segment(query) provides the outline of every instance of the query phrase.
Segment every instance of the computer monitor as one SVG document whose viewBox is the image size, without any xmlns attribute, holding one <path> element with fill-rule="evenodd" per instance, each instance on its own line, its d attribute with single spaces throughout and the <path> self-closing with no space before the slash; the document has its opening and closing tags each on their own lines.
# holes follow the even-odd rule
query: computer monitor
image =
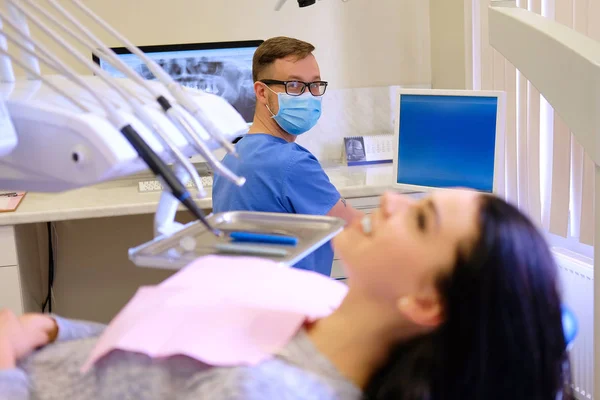
<svg viewBox="0 0 600 400">
<path fill-rule="evenodd" d="M 440 90 L 399 89 L 396 98 L 396 104 L 393 188 L 403 191 L 428 191 L 432 189 L 469 188 L 488 193 L 495 193 L 503 180 L 502 170 L 504 153 L 505 101 L 505 93 L 500 91 Z"/>
<path fill-rule="evenodd" d="M 253 118 L 255 105 L 255 98 L 252 75 L 252 60 L 255 50 L 264 41 L 260 40 L 244 41 L 140 46 L 141 50 L 154 60 L 178 82 L 184 86 L 206 91 L 223 97 L 240 113 L 247 123 L 251 123 Z M 123 61 L 147 79 L 154 80 L 155 78 L 148 68 L 139 58 L 124 47 L 111 48 L 119 57 Z M 100 67 L 114 77 L 125 77 L 122 73 L 105 60 L 94 55 L 93 59 Z"/>
</svg>

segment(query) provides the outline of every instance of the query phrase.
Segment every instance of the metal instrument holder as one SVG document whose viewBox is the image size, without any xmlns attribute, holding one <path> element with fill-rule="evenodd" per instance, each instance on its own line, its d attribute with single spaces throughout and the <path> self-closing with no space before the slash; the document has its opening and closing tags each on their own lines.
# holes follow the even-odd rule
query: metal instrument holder
<svg viewBox="0 0 600 400">
<path fill-rule="evenodd" d="M 235 231 L 285 235 L 297 238 L 298 242 L 294 247 L 278 244 L 255 243 L 245 244 L 258 248 L 282 251 L 286 254 L 253 255 L 253 253 L 223 253 L 232 256 L 258 257 L 275 261 L 285 265 L 293 265 L 329 241 L 344 228 L 345 223 L 343 219 L 333 217 L 280 213 L 250 212 L 237 211 L 212 214 L 207 217 L 210 224 L 225 233 L 223 237 L 217 237 L 199 221 L 194 221 L 184 225 L 176 223 L 162 226 L 172 230 L 170 232 L 158 235 L 152 240 L 129 250 L 129 257 L 136 266 L 167 269 L 181 269 L 199 257 L 214 254 L 222 254 L 219 246 L 232 243 L 227 233 Z"/>
<path fill-rule="evenodd" d="M 162 235 L 170 236 L 182 229 L 185 226 L 175 220 L 176 213 L 180 203 L 172 194 L 170 191 L 163 189 L 157 208 L 154 219 L 154 237 L 156 238 Z M 175 167 L 174 171 L 178 179 L 185 184 L 191 179 L 187 171 L 181 166 L 178 163 Z M 168 187 L 163 184 L 163 188 Z"/>
</svg>

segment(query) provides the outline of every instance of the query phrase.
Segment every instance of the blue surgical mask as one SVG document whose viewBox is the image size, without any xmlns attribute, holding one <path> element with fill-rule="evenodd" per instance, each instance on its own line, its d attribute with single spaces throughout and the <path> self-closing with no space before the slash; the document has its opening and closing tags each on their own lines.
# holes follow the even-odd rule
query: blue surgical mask
<svg viewBox="0 0 600 400">
<path fill-rule="evenodd" d="M 282 92 L 278 92 L 279 112 L 274 116 L 270 109 L 272 117 L 279 125 L 286 132 L 293 135 L 299 135 L 305 133 L 316 125 L 321 115 L 321 97 L 316 97 L 307 92 L 299 96 L 292 96 Z"/>
</svg>

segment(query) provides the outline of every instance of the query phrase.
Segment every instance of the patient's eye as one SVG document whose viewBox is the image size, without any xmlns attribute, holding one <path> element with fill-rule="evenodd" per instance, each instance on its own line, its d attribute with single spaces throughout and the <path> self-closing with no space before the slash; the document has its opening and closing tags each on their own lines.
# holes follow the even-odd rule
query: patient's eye
<svg viewBox="0 0 600 400">
<path fill-rule="evenodd" d="M 425 214 L 423 210 L 418 210 L 417 213 L 416 217 L 417 219 L 417 225 L 419 230 L 423 232 L 425 231 L 426 227 L 426 218 Z"/>
</svg>

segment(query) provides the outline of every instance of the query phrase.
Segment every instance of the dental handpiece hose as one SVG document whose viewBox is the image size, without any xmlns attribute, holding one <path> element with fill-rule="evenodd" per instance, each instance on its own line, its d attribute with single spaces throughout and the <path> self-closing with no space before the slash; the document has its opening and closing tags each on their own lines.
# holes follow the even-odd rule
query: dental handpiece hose
<svg viewBox="0 0 600 400">
<path fill-rule="evenodd" d="M 221 236 L 221 231 L 212 227 L 206 219 L 205 215 L 195 202 L 187 189 L 179 180 L 174 173 L 129 124 L 120 129 L 122 133 L 143 160 L 155 174 L 163 179 L 165 184 L 170 188 L 173 195 L 179 201 L 197 218 L 216 236 Z"/>
</svg>

